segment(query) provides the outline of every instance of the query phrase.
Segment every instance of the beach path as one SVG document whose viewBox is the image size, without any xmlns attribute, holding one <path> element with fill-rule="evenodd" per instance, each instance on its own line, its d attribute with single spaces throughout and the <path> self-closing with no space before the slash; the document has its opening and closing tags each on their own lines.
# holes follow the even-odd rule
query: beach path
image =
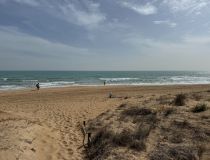
<svg viewBox="0 0 210 160">
<path fill-rule="evenodd" d="M 41 160 L 74 159 L 84 159 L 84 148 L 82 147 L 82 142 L 83 136 L 81 132 L 80 125 L 83 121 L 93 118 L 103 112 L 120 104 L 120 100 L 116 99 L 110 100 L 106 97 L 108 92 L 106 91 L 97 93 L 97 90 L 70 88 L 72 89 L 49 89 L 37 91 L 32 91 L 34 90 L 9 93 L 0 93 L 0 159 L 9 160 L 33 160 L 37 159 Z"/>
</svg>

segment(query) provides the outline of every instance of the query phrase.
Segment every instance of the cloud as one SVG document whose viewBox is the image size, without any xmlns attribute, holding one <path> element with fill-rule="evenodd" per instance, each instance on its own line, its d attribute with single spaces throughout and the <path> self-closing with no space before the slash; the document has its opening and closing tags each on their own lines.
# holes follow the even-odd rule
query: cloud
<svg viewBox="0 0 210 160">
<path fill-rule="evenodd" d="M 155 54 L 157 52 L 162 53 L 162 52 L 170 54 L 171 53 L 176 53 L 177 55 L 180 53 L 188 53 L 189 55 L 192 53 L 199 55 L 198 53 L 202 52 L 207 54 L 209 51 L 210 38 L 207 36 L 201 36 L 185 35 L 181 37 L 179 41 L 173 42 L 173 41 L 148 38 L 146 38 L 142 36 L 136 36 L 136 34 L 131 34 L 124 38 L 122 41 L 124 44 L 129 45 L 141 50 L 145 50 L 143 51 L 148 54 L 150 53 L 154 54 L 152 52 L 148 52 L 148 50 L 152 50 Z"/>
<path fill-rule="evenodd" d="M 90 29 L 95 28 L 100 24 L 106 20 L 106 18 L 105 14 L 101 13 L 100 8 L 100 4 L 92 1 L 92 0 L 69 1 L 68 0 L 60 1 L 55 1 L 47 0 L 43 1 L 39 0 L 0 0 L 1 3 L 13 2 L 21 4 L 28 5 L 32 7 L 36 7 L 50 14 L 54 17 L 64 20 L 72 24 L 74 24 L 85 27 L 85 28 Z"/>
<path fill-rule="evenodd" d="M 18 3 L 27 5 L 32 6 L 38 6 L 39 4 L 40 3 L 36 0 L 0 0 L 0 3 L 4 3 L 9 1 Z"/>
<path fill-rule="evenodd" d="M 204 36 L 184 36 L 183 39 L 184 42 L 189 44 L 190 42 L 190 44 L 199 45 L 210 45 L 210 37 Z"/>
<path fill-rule="evenodd" d="M 99 6 L 101 6 L 97 3 L 93 3 L 95 2 L 88 1 L 86 4 L 87 9 L 86 10 L 82 9 L 80 9 L 72 3 L 69 3 L 65 5 L 59 5 L 59 6 L 61 13 L 60 13 L 63 18 L 64 16 L 64 19 L 70 22 L 81 26 L 85 26 L 89 28 L 89 29 L 97 27 L 99 24 L 106 20 L 106 16 L 99 11 Z"/>
<path fill-rule="evenodd" d="M 88 49 L 84 48 L 80 48 L 65 44 L 64 44 L 57 42 L 52 42 L 48 40 L 41 38 L 22 33 L 17 30 L 17 28 L 11 27 L 6 27 L 0 26 L 0 56 L 3 57 L 11 55 L 18 56 L 22 56 L 39 58 L 50 57 L 55 57 L 59 58 L 61 56 L 67 57 L 76 56 L 84 56 L 89 54 Z"/>
<path fill-rule="evenodd" d="M 159 39 L 146 38 L 142 36 L 137 36 L 137 34 L 129 35 L 129 36 L 123 40 L 124 45 L 132 47 L 139 56 L 139 59 L 137 56 L 133 62 L 135 64 L 141 63 L 142 68 L 151 69 L 153 70 L 154 68 L 159 70 L 163 69 L 174 70 L 207 70 L 209 67 L 208 59 L 210 58 L 209 51 L 210 38 L 206 36 L 202 37 L 198 36 L 184 36 L 178 41 L 161 40 Z"/>
<path fill-rule="evenodd" d="M 156 14 L 157 12 L 157 8 L 153 5 L 149 3 L 147 3 L 144 5 L 139 5 L 128 2 L 121 2 L 121 4 L 122 6 L 130 9 L 139 14 L 144 15 L 149 15 Z"/>
<path fill-rule="evenodd" d="M 201 13 L 201 10 L 206 7 L 210 4 L 209 0 L 163 0 L 163 4 L 168 6 L 172 12 L 188 11 L 186 12 L 191 13 L 197 13 L 195 14 Z"/>
<path fill-rule="evenodd" d="M 169 20 L 157 20 L 152 22 L 155 24 L 160 25 L 160 24 L 167 25 L 172 28 L 176 27 L 177 25 L 177 23 L 173 22 L 172 22 Z"/>
</svg>

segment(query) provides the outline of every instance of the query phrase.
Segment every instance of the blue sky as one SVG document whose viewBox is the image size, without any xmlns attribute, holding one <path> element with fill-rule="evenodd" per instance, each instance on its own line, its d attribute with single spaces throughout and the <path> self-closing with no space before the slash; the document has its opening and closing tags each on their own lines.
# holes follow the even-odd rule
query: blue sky
<svg viewBox="0 0 210 160">
<path fill-rule="evenodd" d="M 210 70 L 210 65 L 210 0 L 0 0 L 0 70 Z"/>
</svg>

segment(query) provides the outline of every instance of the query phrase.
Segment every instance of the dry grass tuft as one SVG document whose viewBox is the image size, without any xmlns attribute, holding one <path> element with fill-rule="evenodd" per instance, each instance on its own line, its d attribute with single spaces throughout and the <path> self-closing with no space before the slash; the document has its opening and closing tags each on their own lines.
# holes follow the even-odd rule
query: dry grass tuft
<svg viewBox="0 0 210 160">
<path fill-rule="evenodd" d="M 195 117 L 194 113 L 205 111 L 207 108 L 207 104 L 197 104 L 189 113 L 189 109 L 171 106 L 171 104 L 178 106 L 185 106 L 186 96 L 185 94 L 177 94 L 174 100 L 170 97 L 170 102 L 165 100 L 164 95 L 160 101 L 150 101 L 143 107 L 139 106 L 139 104 L 122 104 L 116 110 L 115 114 L 107 114 L 103 117 L 100 125 L 99 126 L 96 120 L 95 123 L 97 132 L 102 126 L 110 126 L 109 130 L 107 129 L 103 129 L 93 135 L 93 140 L 89 152 L 92 160 L 101 159 L 109 159 L 115 157 L 121 159 L 129 159 L 122 156 L 122 151 L 129 151 L 124 155 L 132 157 L 135 153 L 139 160 L 146 156 L 151 160 L 196 160 L 201 158 L 207 151 L 204 146 L 209 143 L 210 132 L 206 126 L 208 123 L 200 121 L 203 119 L 208 119 L 208 115 L 205 114 Z M 107 121 L 105 117 L 113 116 Z M 197 95 L 188 94 L 188 97 Z M 194 99 L 193 101 L 188 104 L 196 103 Z M 201 99 L 200 94 L 196 99 Z M 144 105 L 144 101 L 141 102 L 140 105 Z M 146 105 L 151 106 L 150 108 L 145 107 Z M 175 113 L 176 117 L 170 115 Z M 157 104 L 152 103 L 157 102 Z M 192 100 L 192 98 L 188 100 Z M 164 103 L 164 105 L 160 104 Z"/>
<path fill-rule="evenodd" d="M 91 144 L 90 148 L 88 149 L 89 157 L 94 160 L 95 159 L 104 159 L 109 152 L 113 149 L 111 148 L 122 147 L 129 148 L 129 149 L 137 151 L 141 151 L 146 149 L 146 147 L 145 143 L 146 139 L 149 135 L 152 128 L 150 125 L 139 125 L 136 130 L 132 131 L 133 130 L 125 129 L 120 132 L 121 133 L 116 133 L 106 128 L 104 128 L 97 132 L 93 138 Z"/>
<path fill-rule="evenodd" d="M 186 146 L 182 145 L 176 146 L 169 146 L 165 144 L 161 144 L 155 148 L 157 149 L 151 153 L 150 156 L 150 160 L 183 160 L 197 160 L 197 156 L 198 158 L 200 154 L 200 148 L 191 146 Z"/>
<path fill-rule="evenodd" d="M 122 147 L 128 146 L 129 146 L 129 145 L 133 140 L 132 132 L 128 130 L 123 130 L 121 133 L 117 134 L 116 135 L 112 137 L 112 143 L 118 146 L 124 146 Z"/>
<path fill-rule="evenodd" d="M 102 129 L 96 133 L 96 134 L 93 138 L 91 142 L 90 148 L 88 150 L 88 154 L 90 159 L 100 159 L 102 155 L 104 156 L 108 153 L 108 149 L 110 144 L 110 140 L 114 135 L 114 133 L 105 128 Z"/>
<path fill-rule="evenodd" d="M 196 113 L 206 111 L 208 107 L 207 106 L 206 104 L 197 104 L 192 110 L 193 113 Z"/>
<path fill-rule="evenodd" d="M 136 107 L 132 107 L 128 109 L 123 111 L 122 114 L 129 116 L 133 116 L 146 115 L 152 114 L 152 110 L 144 107 L 145 108 Z"/>
<path fill-rule="evenodd" d="M 174 104 L 177 106 L 184 106 L 185 105 L 186 95 L 184 94 L 180 94 L 176 95 L 176 96 L 174 100 Z"/>
<path fill-rule="evenodd" d="M 157 113 L 155 112 L 151 112 L 150 114 L 144 115 L 140 115 L 132 117 L 133 119 L 132 123 L 133 122 L 135 124 L 140 124 L 144 123 L 150 125 L 152 129 L 153 128 L 154 128 L 157 123 L 159 120 L 157 117 Z M 125 116 L 124 114 L 123 116 Z"/>
<path fill-rule="evenodd" d="M 117 108 L 121 108 L 122 109 L 127 107 L 127 104 L 124 103 L 122 104 Z"/>
<path fill-rule="evenodd" d="M 172 143 L 179 144 L 177 143 L 182 143 L 183 141 L 183 134 L 180 132 L 175 132 L 169 137 L 169 141 Z"/>
<path fill-rule="evenodd" d="M 139 140 L 143 140 L 148 137 L 150 132 L 152 128 L 150 125 L 140 125 L 137 129 L 134 135 L 135 139 Z"/>
<path fill-rule="evenodd" d="M 130 148 L 134 150 L 139 151 L 145 150 L 146 146 L 144 142 L 139 140 L 133 140 L 130 145 Z"/>
<path fill-rule="evenodd" d="M 163 111 L 163 115 L 166 117 L 175 112 L 175 109 L 173 108 L 167 108 Z"/>
<path fill-rule="evenodd" d="M 193 139 L 197 141 L 198 142 L 204 141 L 208 139 L 208 134 L 206 134 L 207 132 L 200 128 L 193 128 L 192 131 L 192 135 Z"/>
</svg>

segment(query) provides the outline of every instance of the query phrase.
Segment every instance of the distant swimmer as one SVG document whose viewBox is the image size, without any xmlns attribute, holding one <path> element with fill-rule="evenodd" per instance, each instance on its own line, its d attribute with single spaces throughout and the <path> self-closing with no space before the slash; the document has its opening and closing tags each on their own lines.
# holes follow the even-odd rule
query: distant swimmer
<svg viewBox="0 0 210 160">
<path fill-rule="evenodd" d="M 36 85 L 37 90 L 41 89 L 40 88 L 40 84 L 38 82 Z"/>
</svg>

